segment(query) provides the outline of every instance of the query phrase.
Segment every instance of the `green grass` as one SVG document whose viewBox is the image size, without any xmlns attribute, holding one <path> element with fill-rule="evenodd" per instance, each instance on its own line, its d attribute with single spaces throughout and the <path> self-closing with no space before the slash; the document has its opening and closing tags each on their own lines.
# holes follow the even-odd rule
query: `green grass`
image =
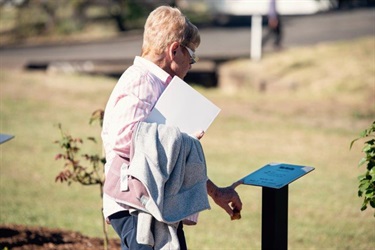
<svg viewBox="0 0 375 250">
<path fill-rule="evenodd" d="M 375 220 L 372 209 L 360 212 L 362 200 L 357 197 L 357 176 L 365 171 L 356 165 L 363 155 L 361 151 L 363 141 L 358 141 L 350 151 L 350 142 L 375 119 L 375 38 L 371 37 L 343 43 L 325 44 L 307 48 L 290 49 L 276 54 L 268 54 L 259 64 L 247 61 L 233 62 L 234 67 L 247 79 L 240 91 L 228 93 L 219 89 L 196 88 L 223 109 L 202 140 L 210 178 L 220 186 L 228 185 L 253 171 L 270 162 L 284 162 L 314 166 L 316 170 L 291 184 L 289 190 L 289 249 L 373 249 L 375 245 Z M 59 149 L 53 142 L 60 137 L 56 124 L 60 122 L 75 136 L 83 137 L 95 135 L 99 138 L 99 128 L 88 124 L 91 112 L 99 108 L 103 108 L 116 80 L 104 77 L 20 72 L 0 70 L 1 123 L 0 132 L 15 135 L 13 140 L 0 145 L 1 160 L 0 173 L 0 224 L 12 223 L 43 226 L 76 230 L 90 236 L 101 236 L 100 197 L 96 187 L 83 187 L 76 184 L 68 185 L 53 182 L 62 166 L 62 162 L 53 160 Z M 211 202 L 212 209 L 201 213 L 198 226 L 184 227 L 190 249 L 261 249 L 261 187 L 241 186 L 237 189 L 244 204 L 241 221 L 231 221 L 224 211 Z M 271 83 L 265 92 L 258 91 L 257 84 L 262 80 Z M 87 145 L 89 150 L 100 150 L 100 144 L 95 147 Z M 291 80 L 297 88 L 289 87 Z M 114 231 L 110 229 L 111 237 L 115 237 Z M 275 63 L 279 68 L 270 70 Z"/>
</svg>

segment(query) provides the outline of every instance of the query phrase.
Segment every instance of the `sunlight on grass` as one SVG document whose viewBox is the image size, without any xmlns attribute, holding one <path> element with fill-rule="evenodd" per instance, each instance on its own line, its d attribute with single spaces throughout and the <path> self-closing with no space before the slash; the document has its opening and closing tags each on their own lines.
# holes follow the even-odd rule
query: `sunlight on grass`
<svg viewBox="0 0 375 250">
<path fill-rule="evenodd" d="M 356 165 L 362 156 L 360 141 L 349 151 L 350 142 L 375 119 L 375 106 L 374 37 L 346 43 L 321 45 L 311 48 L 301 48 L 267 56 L 262 62 L 254 65 L 250 62 L 235 62 L 237 70 L 249 68 L 252 86 L 245 86 L 241 91 L 229 93 L 220 89 L 196 88 L 221 108 L 221 112 L 202 140 L 208 166 L 209 177 L 220 186 L 228 185 L 270 162 L 283 162 L 315 166 L 315 171 L 291 184 L 289 191 L 289 249 L 369 249 L 375 247 L 375 239 L 373 210 L 360 211 L 361 199 L 357 197 L 357 176 L 364 171 Z M 74 184 L 70 186 L 53 182 L 63 163 L 53 159 L 59 149 L 53 142 L 60 137 L 56 123 L 62 123 L 64 128 L 77 137 L 95 136 L 99 140 L 99 128 L 88 124 L 91 113 L 98 108 L 103 108 L 116 80 L 97 76 L 47 74 L 40 72 L 4 71 L 0 70 L 1 132 L 15 135 L 14 139 L 1 145 L 0 188 L 1 195 L 0 222 L 64 228 L 78 231 L 91 236 L 102 236 L 100 211 L 101 203 L 97 187 L 84 187 Z M 185 227 L 189 249 L 261 249 L 261 187 L 239 186 L 238 190 L 244 204 L 241 220 L 231 222 L 229 217 L 210 200 L 212 209 L 201 213 L 197 226 Z M 262 79 L 271 83 L 265 93 L 255 87 Z M 100 153 L 101 145 L 87 145 L 83 148 Z M 278 70 L 267 71 L 274 64 L 279 64 Z M 298 88 L 290 88 L 292 80 Z M 340 72 L 334 65 L 340 64 Z M 114 231 L 110 230 L 111 236 L 115 237 Z"/>
</svg>

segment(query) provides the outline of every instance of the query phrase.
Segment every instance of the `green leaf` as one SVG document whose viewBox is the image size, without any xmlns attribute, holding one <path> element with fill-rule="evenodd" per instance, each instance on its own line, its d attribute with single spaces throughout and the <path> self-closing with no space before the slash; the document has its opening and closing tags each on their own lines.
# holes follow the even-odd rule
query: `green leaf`
<svg viewBox="0 0 375 250">
<path fill-rule="evenodd" d="M 367 209 L 367 204 L 363 203 L 361 209 L 361 211 L 363 211 Z"/>
<path fill-rule="evenodd" d="M 358 190 L 358 194 L 357 192 L 358 197 L 362 197 L 362 191 L 360 190 Z"/>
<path fill-rule="evenodd" d="M 371 140 L 365 142 L 365 144 L 374 145 L 375 145 L 375 139 L 371 139 Z"/>
<path fill-rule="evenodd" d="M 366 177 L 366 174 L 362 174 L 364 175 L 360 175 L 357 177 L 359 181 L 363 181 L 361 180 L 366 179 L 365 175 Z"/>
<path fill-rule="evenodd" d="M 352 149 L 353 144 L 358 140 L 360 139 L 358 138 L 354 140 L 350 143 L 350 149 Z"/>
<path fill-rule="evenodd" d="M 371 206 L 371 207 L 375 208 L 375 199 L 373 199 L 369 202 Z"/>
<path fill-rule="evenodd" d="M 364 153 L 372 152 L 371 151 L 372 146 L 369 144 L 365 144 L 365 145 L 362 150 Z"/>
<path fill-rule="evenodd" d="M 371 179 L 375 179 L 375 168 L 370 168 L 372 169 L 368 170 L 368 174 L 373 178 Z"/>
<path fill-rule="evenodd" d="M 367 160 L 364 156 L 359 162 L 358 165 L 358 167 L 362 166 Z"/>
</svg>

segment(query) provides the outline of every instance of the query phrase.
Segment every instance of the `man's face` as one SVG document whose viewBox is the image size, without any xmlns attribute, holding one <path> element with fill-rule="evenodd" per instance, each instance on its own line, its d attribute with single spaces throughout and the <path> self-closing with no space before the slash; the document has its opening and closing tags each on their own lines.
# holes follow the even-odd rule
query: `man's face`
<svg viewBox="0 0 375 250">
<path fill-rule="evenodd" d="M 191 69 L 191 65 L 195 62 L 190 54 L 188 49 L 185 47 L 181 45 L 179 45 L 175 51 L 174 49 L 174 59 L 171 64 L 171 69 L 173 73 L 182 79 L 186 76 L 187 72 Z"/>
</svg>

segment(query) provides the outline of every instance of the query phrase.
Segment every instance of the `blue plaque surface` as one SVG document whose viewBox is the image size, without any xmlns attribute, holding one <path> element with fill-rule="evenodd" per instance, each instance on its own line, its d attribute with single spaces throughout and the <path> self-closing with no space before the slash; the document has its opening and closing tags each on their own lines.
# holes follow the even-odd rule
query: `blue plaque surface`
<svg viewBox="0 0 375 250">
<path fill-rule="evenodd" d="M 243 184 L 266 187 L 277 189 L 279 189 L 287 185 L 297 179 L 310 172 L 316 168 L 313 167 L 297 165 L 282 163 L 270 163 L 243 178 Z"/>
</svg>

